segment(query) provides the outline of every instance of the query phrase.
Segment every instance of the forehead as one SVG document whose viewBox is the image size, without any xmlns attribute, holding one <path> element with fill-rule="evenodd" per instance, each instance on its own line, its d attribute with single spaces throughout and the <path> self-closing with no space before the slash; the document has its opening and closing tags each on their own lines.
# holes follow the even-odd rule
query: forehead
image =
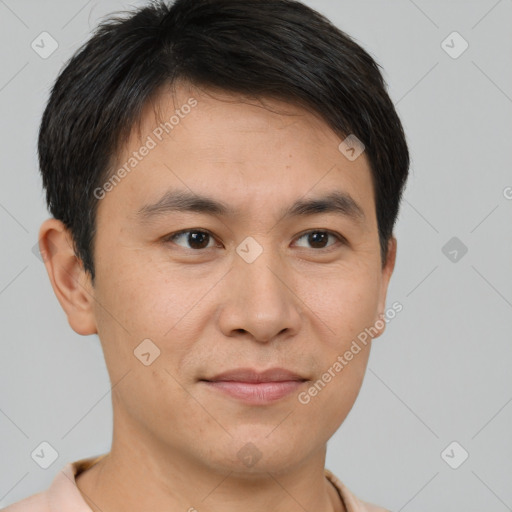
<svg viewBox="0 0 512 512">
<path fill-rule="evenodd" d="M 173 90 L 163 89 L 152 100 L 146 104 L 141 117 L 142 128 L 140 137 L 133 132 L 130 145 L 132 149 L 142 142 L 145 135 L 150 134 L 159 142 L 178 141 L 180 145 L 194 146 L 198 151 L 229 154 L 240 150 L 256 149 L 259 141 L 271 137 L 277 142 L 286 138 L 295 137 L 308 145 L 327 144 L 336 147 L 338 138 L 316 112 L 276 99 L 250 97 L 221 90 L 201 89 L 194 85 L 177 85 Z M 225 136 L 226 132 L 231 136 L 228 140 Z"/>
<path fill-rule="evenodd" d="M 137 209 L 161 196 L 169 188 L 178 188 L 203 196 L 215 196 L 241 210 L 252 204 L 294 202 L 305 194 L 327 193 L 335 188 L 349 194 L 365 210 L 373 211 L 373 188 L 369 165 L 364 153 L 354 161 L 349 161 L 340 151 L 338 147 L 342 139 L 316 114 L 303 108 L 273 99 L 258 99 L 243 97 L 222 91 L 203 90 L 186 85 L 176 87 L 175 92 L 163 91 L 144 107 L 139 130 L 134 129 L 127 144 L 120 153 L 115 171 L 123 166 L 129 171 L 112 196 L 116 195 Z"/>
</svg>

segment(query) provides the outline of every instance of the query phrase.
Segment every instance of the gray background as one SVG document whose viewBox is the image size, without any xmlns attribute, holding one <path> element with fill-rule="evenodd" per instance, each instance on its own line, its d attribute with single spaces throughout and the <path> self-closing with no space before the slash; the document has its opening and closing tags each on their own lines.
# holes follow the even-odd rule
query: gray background
<svg viewBox="0 0 512 512">
<path fill-rule="evenodd" d="M 380 63 L 408 137 L 412 159 L 411 173 L 396 231 L 399 242 L 398 261 L 387 300 L 402 302 L 404 310 L 389 324 L 384 335 L 375 342 L 363 388 L 351 413 L 329 444 L 327 465 L 355 494 L 396 511 L 453 510 L 498 512 L 512 510 L 512 380 L 511 376 L 512 286 L 512 185 L 512 0 L 447 1 L 407 0 L 307 0 L 307 4 L 321 11 L 364 46 Z M 40 224 L 47 216 L 36 159 L 36 133 L 49 88 L 62 65 L 85 40 L 102 15 L 131 6 L 127 1 L 0 1 L 0 100 L 1 110 L 0 267 L 1 363 L 0 386 L 0 505 L 4 506 L 48 487 L 57 471 L 68 462 L 109 451 L 112 430 L 110 385 L 97 336 L 81 337 L 72 331 L 54 295 L 43 264 L 32 252 Z M 58 451 L 58 459 L 46 470 L 37 466 L 30 454 L 45 440 Z M 453 470 L 440 455 L 455 440 L 470 454 L 468 460 Z M 43 30 L 49 32 L 60 46 L 44 60 L 30 46 Z M 455 236 L 469 251 L 454 262 L 442 252 L 444 245 Z M 470 46 L 456 59 L 444 51 L 459 52 L 461 40 L 446 37 L 456 30 Z M 461 447 L 448 452 L 451 464 L 460 462 Z"/>
</svg>

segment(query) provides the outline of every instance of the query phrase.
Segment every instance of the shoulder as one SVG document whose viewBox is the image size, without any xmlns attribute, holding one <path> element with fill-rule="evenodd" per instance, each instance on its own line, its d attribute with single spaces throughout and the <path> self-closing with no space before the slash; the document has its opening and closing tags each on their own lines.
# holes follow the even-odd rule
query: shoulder
<svg viewBox="0 0 512 512">
<path fill-rule="evenodd" d="M 55 476 L 49 488 L 45 490 L 14 503 L 1 510 L 1 512 L 61 512 L 72 510 L 75 512 L 92 512 L 84 500 L 77 486 L 75 477 L 83 471 L 91 466 L 102 458 L 108 454 L 104 454 L 99 456 L 90 457 L 66 464 Z"/>
<path fill-rule="evenodd" d="M 329 470 L 325 468 L 325 475 L 334 485 L 337 489 L 340 496 L 348 512 L 390 512 L 389 510 L 374 504 L 367 502 L 361 500 L 355 495 Z"/>
<path fill-rule="evenodd" d="M 2 512 L 49 512 L 50 510 L 47 497 L 46 490 L 32 495 L 28 497 L 10 505 L 3 509 L 2 508 Z"/>
<path fill-rule="evenodd" d="M 365 512 L 390 512 L 389 510 L 381 507 L 377 505 L 366 502 L 361 501 L 362 506 L 363 505 Z"/>
</svg>

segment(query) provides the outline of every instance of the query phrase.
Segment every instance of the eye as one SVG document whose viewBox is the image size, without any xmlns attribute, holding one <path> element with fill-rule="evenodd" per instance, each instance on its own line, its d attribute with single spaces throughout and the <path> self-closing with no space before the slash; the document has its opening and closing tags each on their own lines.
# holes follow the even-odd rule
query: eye
<svg viewBox="0 0 512 512">
<path fill-rule="evenodd" d="M 297 239 L 299 241 L 303 239 L 307 241 L 305 242 L 312 245 L 310 246 L 315 249 L 324 249 L 330 247 L 335 244 L 328 244 L 329 238 L 334 239 L 341 243 L 345 243 L 345 239 L 340 235 L 329 231 L 321 230 L 313 230 L 304 234 Z M 300 246 L 305 247 L 304 245 L 298 244 Z"/>
<path fill-rule="evenodd" d="M 192 230 L 186 230 L 170 235 L 164 239 L 167 242 L 172 242 L 185 248 L 195 250 L 207 249 L 216 246 L 214 242 L 212 246 L 208 243 L 216 241 L 209 232 L 196 229 Z"/>
</svg>

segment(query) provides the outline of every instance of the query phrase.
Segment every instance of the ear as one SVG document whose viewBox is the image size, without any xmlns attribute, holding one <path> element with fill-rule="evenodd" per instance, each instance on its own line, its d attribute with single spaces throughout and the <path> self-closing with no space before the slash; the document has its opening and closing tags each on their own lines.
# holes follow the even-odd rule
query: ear
<svg viewBox="0 0 512 512">
<path fill-rule="evenodd" d="M 385 320 L 385 313 L 387 292 L 390 279 L 394 269 L 396 259 L 397 245 L 397 240 L 393 235 L 388 242 L 388 247 L 387 258 L 382 268 L 381 285 L 379 293 L 379 297 L 377 313 L 374 324 L 374 328 L 378 331 L 374 338 L 379 337 L 384 332 L 386 324 Z"/>
<path fill-rule="evenodd" d="M 82 262 L 74 253 L 72 236 L 63 223 L 57 219 L 49 218 L 42 224 L 39 233 L 39 247 L 52 286 L 55 294 L 68 319 L 69 324 L 74 331 L 82 335 L 88 335 L 98 333 L 94 314 L 94 291 L 89 274 L 84 271 Z"/>
</svg>

